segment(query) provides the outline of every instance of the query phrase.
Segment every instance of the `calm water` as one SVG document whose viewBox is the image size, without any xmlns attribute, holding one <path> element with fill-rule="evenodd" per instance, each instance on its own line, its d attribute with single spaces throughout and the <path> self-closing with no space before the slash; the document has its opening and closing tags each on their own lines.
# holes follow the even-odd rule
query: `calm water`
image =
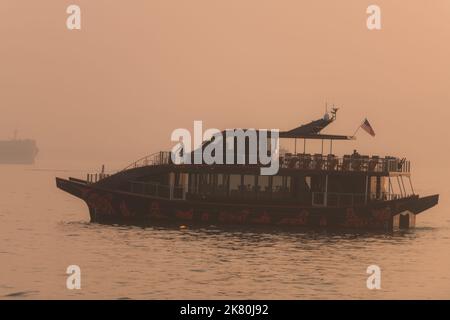
<svg viewBox="0 0 450 320">
<path fill-rule="evenodd" d="M 362 298 L 450 298 L 450 218 L 445 201 L 447 191 L 437 188 L 416 188 L 427 193 L 441 191 L 441 204 L 417 219 L 418 227 L 414 231 L 391 234 L 339 234 L 254 231 L 250 232 L 211 229 L 176 229 L 106 226 L 89 223 L 87 208 L 84 203 L 57 189 L 54 182 L 54 176 L 83 176 L 81 170 L 63 171 L 34 167 L 0 166 L 0 299 L 90 298 L 177 299 L 197 298 L 218 299 L 243 298 L 247 299 Z M 82 290 L 66 290 L 66 267 L 72 264 L 80 265 L 82 274 Z M 382 272 L 382 290 L 367 290 L 366 285 L 366 267 L 372 264 L 380 265 Z"/>
</svg>

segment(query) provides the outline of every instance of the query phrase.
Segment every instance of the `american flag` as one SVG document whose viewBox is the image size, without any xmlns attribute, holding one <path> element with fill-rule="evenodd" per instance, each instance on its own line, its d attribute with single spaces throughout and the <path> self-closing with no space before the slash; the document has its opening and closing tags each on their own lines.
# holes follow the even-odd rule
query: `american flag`
<svg viewBox="0 0 450 320">
<path fill-rule="evenodd" d="M 375 133 L 372 127 L 366 118 L 365 120 L 361 126 L 361 128 L 372 136 L 374 137 L 375 135 Z"/>
</svg>

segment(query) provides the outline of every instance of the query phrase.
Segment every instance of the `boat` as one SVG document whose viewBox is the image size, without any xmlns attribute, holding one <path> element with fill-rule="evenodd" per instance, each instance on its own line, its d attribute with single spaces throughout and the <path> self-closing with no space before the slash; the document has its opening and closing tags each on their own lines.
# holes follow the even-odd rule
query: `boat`
<svg viewBox="0 0 450 320">
<path fill-rule="evenodd" d="M 17 133 L 15 133 L 13 138 L 9 140 L 0 140 L 0 164 L 33 164 L 37 155 L 38 151 L 37 145 L 35 140 L 29 139 L 17 139 Z"/>
<path fill-rule="evenodd" d="M 331 112 L 321 118 L 291 130 L 278 132 L 278 139 L 291 139 L 303 141 L 303 152 L 295 149 L 293 153 L 274 153 L 280 167 L 275 175 L 261 175 L 261 169 L 264 165 L 260 163 L 251 163 L 247 160 L 239 164 L 174 162 L 173 152 L 161 151 L 139 159 L 120 171 L 113 174 L 99 173 L 87 174 L 86 179 L 56 177 L 56 184 L 58 188 L 85 201 L 88 207 L 91 222 L 111 224 L 131 224 L 142 225 L 166 223 L 182 226 L 196 225 L 264 226 L 271 228 L 379 230 L 389 231 L 416 227 L 416 215 L 438 204 L 439 195 L 420 196 L 415 193 L 411 180 L 411 164 L 407 159 L 391 156 L 361 155 L 356 152 L 339 157 L 333 153 L 333 141 L 352 141 L 356 137 L 331 134 L 321 134 L 322 130 L 336 120 L 336 108 Z M 322 141 L 322 153 L 310 154 L 306 152 L 306 142 L 312 139 Z M 214 138 L 201 144 L 201 150 L 205 150 Z M 197 149 L 185 155 L 185 159 L 192 159 Z M 329 152 L 324 153 L 324 142 L 329 142 Z M 246 141 L 245 155 L 249 155 L 248 141 Z"/>
</svg>

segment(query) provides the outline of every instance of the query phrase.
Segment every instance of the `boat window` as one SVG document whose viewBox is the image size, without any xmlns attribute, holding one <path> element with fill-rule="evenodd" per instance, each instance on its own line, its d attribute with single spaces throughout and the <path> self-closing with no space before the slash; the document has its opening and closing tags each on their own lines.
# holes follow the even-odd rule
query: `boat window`
<svg viewBox="0 0 450 320">
<path fill-rule="evenodd" d="M 207 195 L 212 194 L 213 190 L 213 183 L 212 175 L 210 174 L 200 174 L 199 187 L 199 193 L 203 195 Z"/>
<path fill-rule="evenodd" d="M 376 176 L 371 176 L 369 182 L 369 195 L 370 199 L 375 200 L 383 200 L 386 195 L 387 187 L 386 180 L 384 177 Z"/>
<path fill-rule="evenodd" d="M 272 181 L 272 191 L 277 192 L 275 191 L 280 191 L 280 190 L 282 187 L 282 182 L 283 184 L 282 177 L 280 176 L 273 176 Z"/>
<path fill-rule="evenodd" d="M 289 192 L 291 191 L 291 187 L 292 183 L 291 182 L 291 177 L 289 176 L 287 176 L 283 178 L 284 188 L 287 189 L 285 190 Z"/>
<path fill-rule="evenodd" d="M 322 175 L 316 175 L 312 177 L 311 182 L 311 191 L 314 192 L 325 192 L 325 187 L 326 177 Z"/>
<path fill-rule="evenodd" d="M 297 178 L 295 189 L 293 186 L 297 199 L 303 204 L 309 204 L 311 201 L 311 176 L 301 176 Z M 294 179 L 293 182 L 295 181 Z"/>
<path fill-rule="evenodd" d="M 197 194 L 198 192 L 198 174 L 192 173 L 190 174 L 189 175 L 189 193 L 193 194 Z"/>
<path fill-rule="evenodd" d="M 245 191 L 255 191 L 255 176 L 253 175 L 244 175 L 243 178 L 243 188 L 241 188 Z"/>
<path fill-rule="evenodd" d="M 175 175 L 174 176 L 173 185 L 177 186 L 181 185 L 181 174 L 178 172 L 177 172 L 173 174 Z"/>
<path fill-rule="evenodd" d="M 370 178 L 369 189 L 370 199 L 374 200 L 377 199 L 378 199 L 379 191 L 378 185 L 377 182 L 377 176 L 371 176 Z"/>
<path fill-rule="evenodd" d="M 311 190 L 311 178 L 310 176 L 306 176 L 305 178 L 305 182 L 308 188 L 308 190 Z"/>
<path fill-rule="evenodd" d="M 226 196 L 228 193 L 228 180 L 229 176 L 224 174 L 217 174 L 216 176 L 215 191 L 215 195 L 222 196 Z"/>
<path fill-rule="evenodd" d="M 289 196 L 291 189 L 291 177 L 285 176 L 273 176 L 272 181 L 272 197 L 275 198 L 285 198 Z"/>
<path fill-rule="evenodd" d="M 231 174 L 229 178 L 230 194 L 230 196 L 238 196 L 240 192 L 241 186 L 241 175 Z"/>
<path fill-rule="evenodd" d="M 255 181 L 256 176 L 254 175 L 245 175 L 243 176 L 242 195 L 247 198 L 251 198 L 256 196 L 256 192 Z"/>
<path fill-rule="evenodd" d="M 269 198 L 271 193 L 270 186 L 269 181 L 270 183 L 270 177 L 268 176 L 264 176 L 260 175 L 262 176 L 258 176 L 258 183 L 257 187 L 258 197 L 263 198 Z"/>
<path fill-rule="evenodd" d="M 380 195 L 381 197 L 385 197 L 385 196 L 388 192 L 388 181 L 386 177 L 380 177 L 381 181 L 380 182 Z M 413 193 L 413 191 L 411 188 L 411 192 Z"/>
<path fill-rule="evenodd" d="M 311 192 L 311 177 L 309 176 L 300 176 L 297 180 L 297 185 L 296 187 L 297 193 L 304 193 Z"/>
</svg>

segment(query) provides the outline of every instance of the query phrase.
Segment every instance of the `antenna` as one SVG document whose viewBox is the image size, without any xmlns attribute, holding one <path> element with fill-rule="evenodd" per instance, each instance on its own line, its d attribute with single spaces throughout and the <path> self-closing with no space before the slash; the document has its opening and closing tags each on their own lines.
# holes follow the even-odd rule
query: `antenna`
<svg viewBox="0 0 450 320">
<path fill-rule="evenodd" d="M 331 112 L 333 120 L 336 120 L 336 116 L 337 112 L 339 109 L 339 108 L 334 107 L 334 104 Z"/>
<path fill-rule="evenodd" d="M 328 106 L 326 101 L 325 104 L 325 112 L 323 118 L 323 120 L 328 121 L 329 121 L 330 117 L 329 113 L 328 112 Z"/>
</svg>

